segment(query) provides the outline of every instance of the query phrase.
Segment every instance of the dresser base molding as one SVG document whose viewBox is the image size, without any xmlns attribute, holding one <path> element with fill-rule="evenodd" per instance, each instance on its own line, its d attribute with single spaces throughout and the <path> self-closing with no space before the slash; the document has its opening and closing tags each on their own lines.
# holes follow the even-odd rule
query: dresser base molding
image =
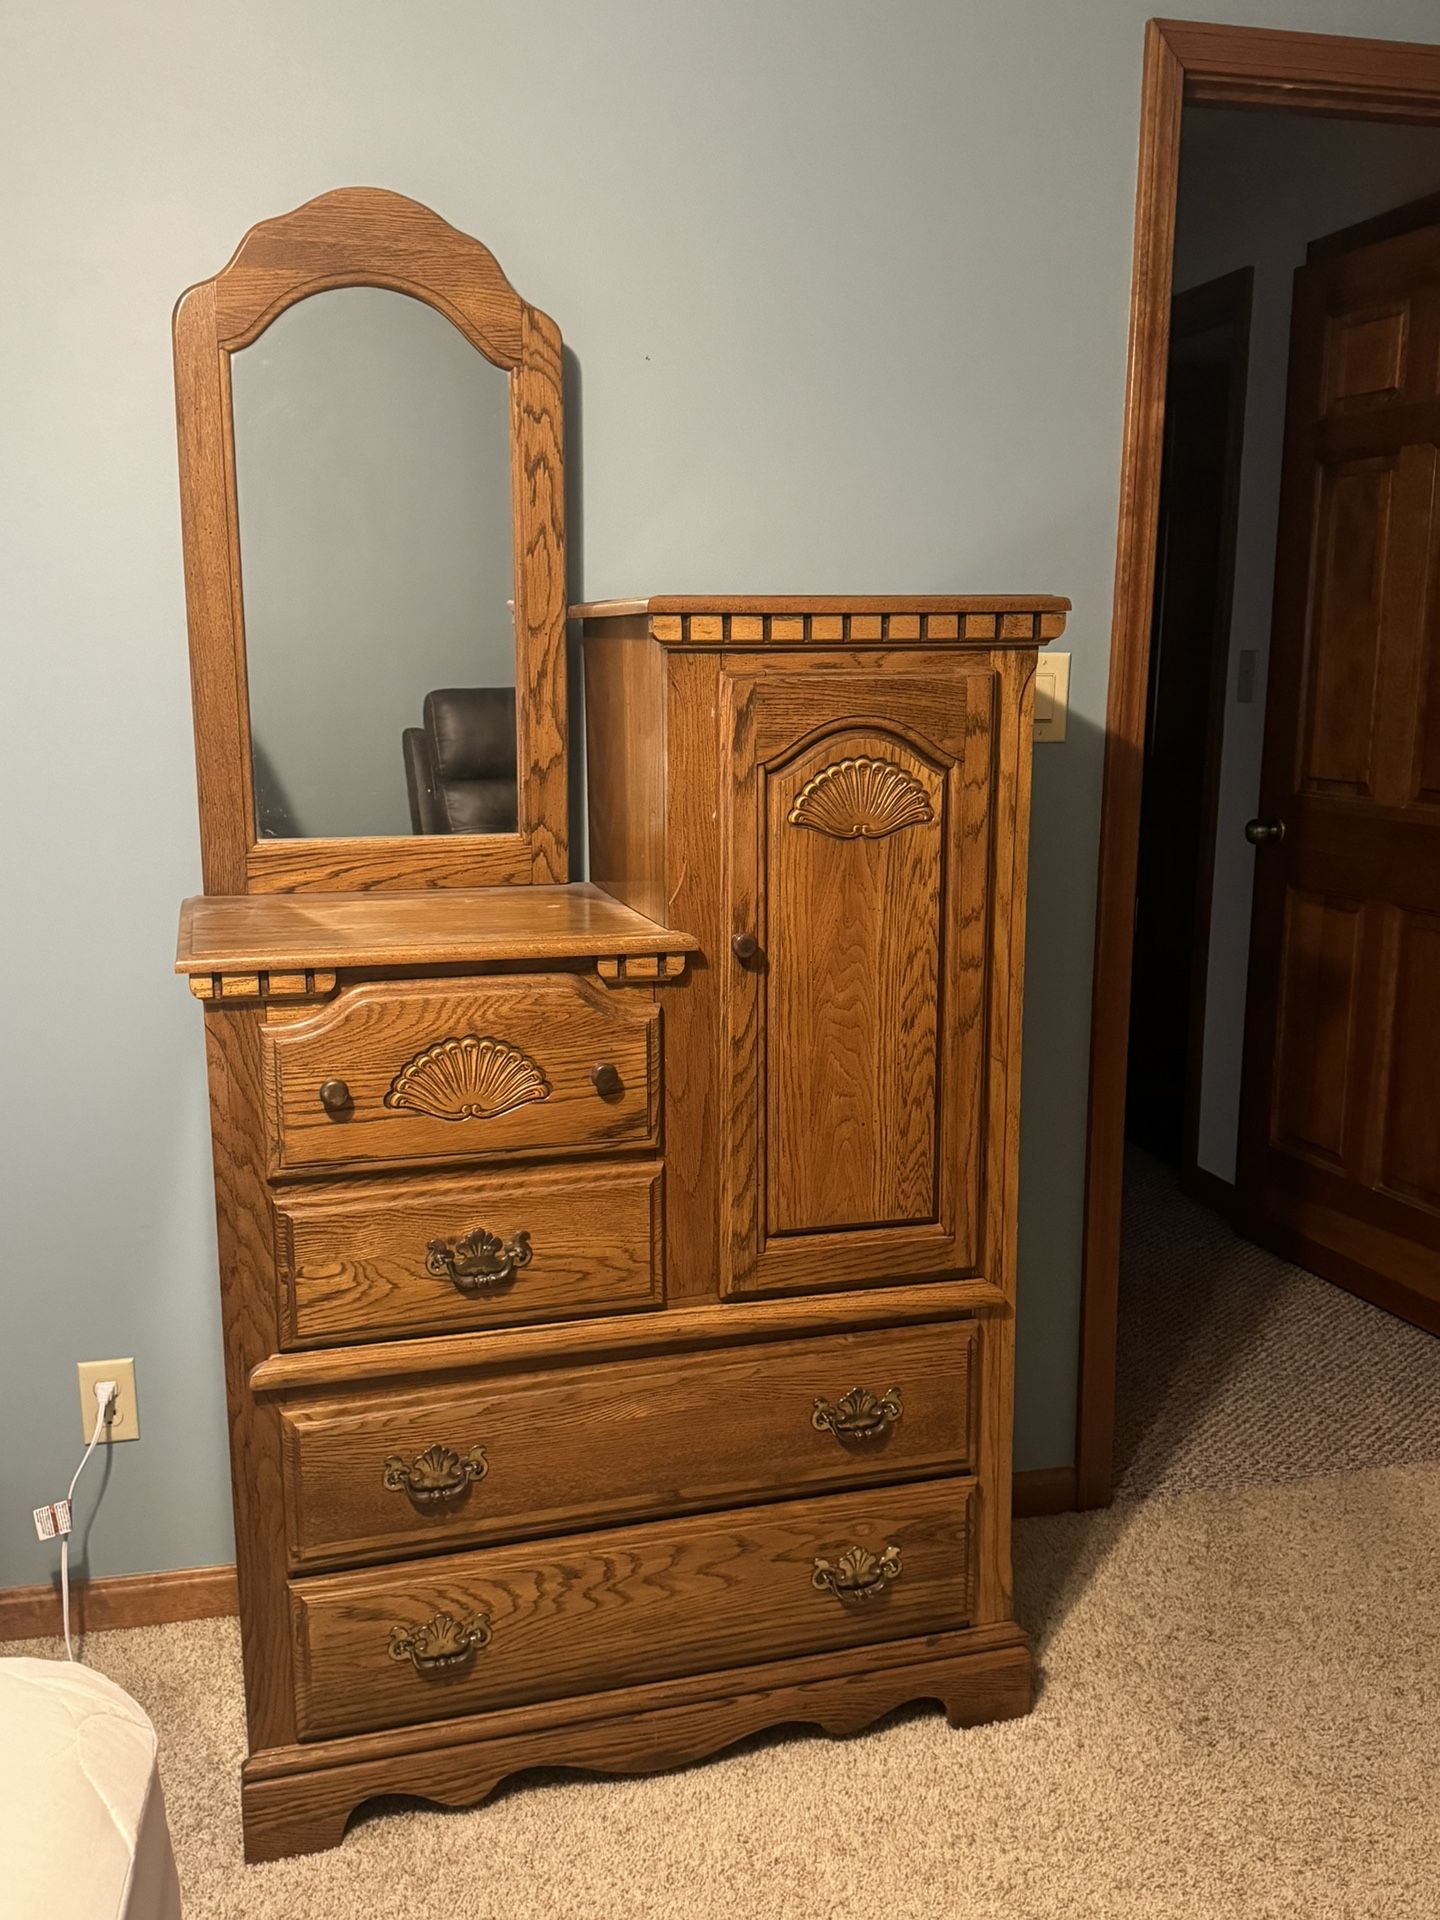
<svg viewBox="0 0 1440 1920">
<path fill-rule="evenodd" d="M 909 1701 L 938 1700 L 954 1728 L 1022 1716 L 1033 1703 L 1033 1666 L 1028 1639 L 1018 1627 L 1008 1623 L 774 1663 L 462 1719 L 447 1723 L 257 1752 L 243 1766 L 242 1803 L 246 1858 L 255 1863 L 339 1845 L 351 1815 L 371 1797 L 403 1795 L 454 1808 L 479 1804 L 508 1776 L 533 1768 L 567 1767 L 603 1774 L 655 1773 L 708 1757 L 759 1731 L 785 1725 L 815 1726 L 832 1735 L 853 1735 Z"/>
</svg>

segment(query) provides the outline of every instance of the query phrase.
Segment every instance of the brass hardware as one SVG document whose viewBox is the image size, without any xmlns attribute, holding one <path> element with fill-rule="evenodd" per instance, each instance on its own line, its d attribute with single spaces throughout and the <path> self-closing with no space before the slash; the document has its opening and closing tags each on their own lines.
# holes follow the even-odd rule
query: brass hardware
<svg viewBox="0 0 1440 1920">
<path fill-rule="evenodd" d="M 331 1079 L 322 1083 L 318 1091 L 318 1097 L 323 1108 L 332 1115 L 338 1116 L 350 1110 L 353 1104 L 351 1093 L 346 1082 L 341 1079 Z"/>
<path fill-rule="evenodd" d="M 382 1103 L 391 1111 L 408 1111 L 448 1122 L 494 1118 L 531 1102 L 544 1101 L 552 1089 L 535 1061 L 517 1047 L 492 1036 L 468 1035 L 444 1039 L 412 1058 L 396 1076 Z"/>
<path fill-rule="evenodd" d="M 590 1076 L 593 1086 L 602 1097 L 610 1097 L 622 1092 L 622 1081 L 618 1070 L 612 1063 L 598 1063 L 593 1068 Z"/>
<path fill-rule="evenodd" d="M 1252 846 L 1272 841 L 1277 844 L 1284 840 L 1286 830 L 1285 823 L 1279 820 L 1270 822 L 1256 818 L 1247 822 L 1244 829 L 1245 838 Z"/>
<path fill-rule="evenodd" d="M 756 958 L 759 950 L 759 943 L 756 934 L 747 932 L 732 936 L 731 946 L 734 957 L 743 964 L 747 964 Z"/>
<path fill-rule="evenodd" d="M 491 1290 L 506 1282 L 533 1257 L 528 1231 L 517 1231 L 506 1245 L 497 1235 L 479 1227 L 452 1246 L 441 1238 L 428 1243 L 426 1266 L 432 1276 L 448 1278 L 461 1293 L 472 1295 Z"/>
<path fill-rule="evenodd" d="M 900 1550 L 893 1544 L 887 1544 L 878 1556 L 857 1545 L 850 1548 L 834 1562 L 822 1557 L 815 1557 L 812 1583 L 816 1589 L 833 1593 L 837 1599 L 848 1605 L 861 1603 L 871 1598 L 902 1573 Z"/>
<path fill-rule="evenodd" d="M 488 1470 L 483 1448 L 475 1445 L 464 1457 L 445 1445 L 434 1444 L 407 1463 L 403 1455 L 392 1455 L 385 1461 L 382 1473 L 383 1484 L 387 1489 L 404 1492 L 418 1505 L 438 1505 L 463 1495 L 470 1484 L 485 1477 Z"/>
<path fill-rule="evenodd" d="M 818 1430 L 832 1432 L 838 1440 L 868 1442 L 881 1438 L 902 1415 L 903 1407 L 900 1389 L 893 1386 L 880 1398 L 865 1388 L 856 1386 L 834 1404 L 822 1397 L 815 1398 L 811 1424 Z"/>
<path fill-rule="evenodd" d="M 421 1626 L 396 1625 L 391 1631 L 388 1648 L 391 1659 L 410 1659 L 416 1671 L 423 1676 L 453 1670 L 468 1663 L 475 1652 L 488 1644 L 492 1636 L 488 1613 L 477 1613 L 468 1624 L 463 1624 L 447 1613 L 441 1612 Z"/>
<path fill-rule="evenodd" d="M 911 825 L 932 822 L 935 814 L 929 797 L 919 780 L 895 763 L 868 757 L 854 757 L 835 762 L 813 777 L 801 790 L 787 816 L 789 824 L 812 829 L 840 839 L 880 839 Z"/>
</svg>

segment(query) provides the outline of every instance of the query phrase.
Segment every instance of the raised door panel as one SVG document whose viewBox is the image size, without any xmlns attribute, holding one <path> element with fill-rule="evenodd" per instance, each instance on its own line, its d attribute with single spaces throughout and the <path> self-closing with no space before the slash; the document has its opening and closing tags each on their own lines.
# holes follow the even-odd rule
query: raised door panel
<svg viewBox="0 0 1440 1920">
<path fill-rule="evenodd" d="M 979 1198 L 993 677 L 986 671 L 951 676 L 838 673 L 812 667 L 803 672 L 728 679 L 735 777 L 730 825 L 729 901 L 733 934 L 757 942 L 752 958 L 724 955 L 724 1114 L 721 1283 L 724 1293 L 789 1292 L 979 1272 L 983 1259 Z"/>
<path fill-rule="evenodd" d="M 1434 1247 L 1439 1243 L 1440 1112 L 1429 1090 L 1434 1077 L 1434 928 L 1440 900 L 1440 363 L 1440 226 L 1313 260 L 1297 277 L 1260 815 L 1281 827 L 1257 848 L 1237 1185 L 1242 1215 L 1253 1238 L 1385 1305 L 1435 1325 Z"/>
</svg>

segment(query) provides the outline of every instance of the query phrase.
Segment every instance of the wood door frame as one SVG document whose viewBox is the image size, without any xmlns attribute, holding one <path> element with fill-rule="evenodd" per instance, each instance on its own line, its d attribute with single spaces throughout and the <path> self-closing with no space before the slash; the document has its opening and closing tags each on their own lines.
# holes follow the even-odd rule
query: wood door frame
<svg viewBox="0 0 1440 1920">
<path fill-rule="evenodd" d="M 1111 1498 L 1126 1071 L 1134 900 L 1163 434 L 1182 106 L 1189 104 L 1275 108 L 1377 121 L 1440 125 L 1440 46 L 1153 19 L 1145 32 L 1129 339 L 1099 853 L 1085 1185 L 1077 1438 L 1077 1505 L 1102 1506 Z"/>
</svg>

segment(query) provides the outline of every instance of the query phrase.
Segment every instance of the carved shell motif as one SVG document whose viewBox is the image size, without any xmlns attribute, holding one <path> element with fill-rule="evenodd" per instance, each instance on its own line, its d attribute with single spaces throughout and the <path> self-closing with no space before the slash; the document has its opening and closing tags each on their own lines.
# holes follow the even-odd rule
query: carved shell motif
<svg viewBox="0 0 1440 1920">
<path fill-rule="evenodd" d="M 879 839 L 908 826 L 930 822 L 934 816 L 929 796 L 915 777 L 893 762 L 864 757 L 846 758 L 823 769 L 803 786 L 788 814 L 789 823 L 840 838 Z"/>
<path fill-rule="evenodd" d="M 411 1111 L 446 1121 L 490 1118 L 547 1097 L 552 1089 L 535 1062 L 523 1052 L 500 1039 L 472 1036 L 443 1040 L 415 1057 L 397 1075 L 383 1101 L 386 1109 Z"/>
</svg>

